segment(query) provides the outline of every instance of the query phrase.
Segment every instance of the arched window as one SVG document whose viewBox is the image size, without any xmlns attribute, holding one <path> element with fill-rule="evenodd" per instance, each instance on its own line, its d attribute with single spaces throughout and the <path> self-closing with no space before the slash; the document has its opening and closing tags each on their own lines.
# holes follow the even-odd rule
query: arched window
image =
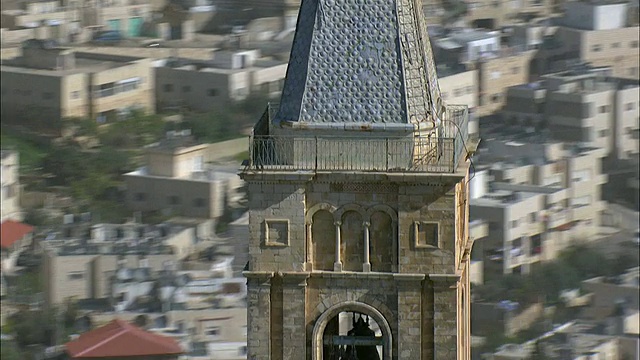
<svg viewBox="0 0 640 360">
<path fill-rule="evenodd" d="M 364 262 L 364 249 L 363 244 L 364 234 L 363 219 L 360 213 L 355 211 L 347 211 L 342 215 L 341 236 L 341 258 L 344 271 L 362 271 L 362 266 Z"/>
<path fill-rule="evenodd" d="M 392 268 L 393 256 L 392 252 L 394 240 L 392 219 L 387 213 L 380 211 L 376 211 L 371 216 L 370 223 L 371 221 L 370 229 L 371 239 L 370 254 L 371 270 L 377 272 L 391 272 Z"/>
<path fill-rule="evenodd" d="M 319 210 L 313 215 L 312 222 L 312 238 L 313 270 L 319 270 L 332 271 L 333 269 L 335 256 L 335 228 L 333 215 L 329 211 L 323 210 Z"/>
</svg>

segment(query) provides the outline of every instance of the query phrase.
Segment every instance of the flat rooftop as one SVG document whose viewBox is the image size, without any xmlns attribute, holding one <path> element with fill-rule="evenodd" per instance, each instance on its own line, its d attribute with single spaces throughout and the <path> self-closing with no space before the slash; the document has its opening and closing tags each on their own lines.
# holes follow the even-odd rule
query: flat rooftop
<svg viewBox="0 0 640 360">
<path fill-rule="evenodd" d="M 485 194 L 484 196 L 470 200 L 470 205 L 475 206 L 506 208 L 530 198 L 540 195 L 540 193 L 521 191 L 496 190 Z"/>
<path fill-rule="evenodd" d="M 75 64 L 74 68 L 58 70 L 37 68 L 25 66 L 23 60 L 22 56 L 11 59 L 0 61 L 0 70 L 8 72 L 30 74 L 49 76 L 56 76 L 60 77 L 65 76 L 82 73 L 89 73 L 102 71 L 121 67 L 129 65 L 144 58 L 131 57 L 125 56 L 106 55 L 90 53 L 74 52 L 75 60 Z"/>
</svg>

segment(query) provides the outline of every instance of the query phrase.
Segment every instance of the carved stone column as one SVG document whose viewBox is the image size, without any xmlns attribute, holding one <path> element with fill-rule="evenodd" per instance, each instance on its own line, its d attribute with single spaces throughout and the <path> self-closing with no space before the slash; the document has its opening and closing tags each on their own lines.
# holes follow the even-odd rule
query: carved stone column
<svg viewBox="0 0 640 360">
<path fill-rule="evenodd" d="M 310 220 L 305 224 L 306 228 L 306 237 L 305 241 L 306 245 L 306 262 L 304 267 L 305 271 L 313 271 L 313 258 L 314 256 L 312 226 L 312 221 Z"/>
<path fill-rule="evenodd" d="M 335 242 L 336 240 L 335 250 L 335 254 L 334 271 L 338 272 L 342 272 L 343 265 L 341 261 L 341 226 L 342 222 L 337 220 L 334 224 L 336 229 Z"/>
<path fill-rule="evenodd" d="M 370 222 L 363 222 L 364 234 L 364 243 L 363 272 L 370 272 L 371 270 L 370 255 Z"/>
</svg>

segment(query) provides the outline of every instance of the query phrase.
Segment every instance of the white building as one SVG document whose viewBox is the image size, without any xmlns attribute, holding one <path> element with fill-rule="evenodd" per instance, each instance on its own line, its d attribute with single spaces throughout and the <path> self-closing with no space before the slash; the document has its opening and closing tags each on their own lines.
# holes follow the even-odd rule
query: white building
<svg viewBox="0 0 640 360">
<path fill-rule="evenodd" d="M 18 221 L 21 221 L 23 216 L 21 211 L 20 200 L 21 187 L 19 181 L 19 157 L 18 152 L 6 150 L 1 150 L 1 170 L 0 174 L 1 178 L 1 196 L 0 207 L 1 211 L 0 222 L 10 219 Z"/>
<path fill-rule="evenodd" d="M 608 30 L 621 28 L 627 25 L 627 19 L 628 3 L 624 2 L 581 1 L 570 1 L 565 3 L 565 14 L 562 20 L 562 25 L 572 28 L 588 30 Z"/>
</svg>

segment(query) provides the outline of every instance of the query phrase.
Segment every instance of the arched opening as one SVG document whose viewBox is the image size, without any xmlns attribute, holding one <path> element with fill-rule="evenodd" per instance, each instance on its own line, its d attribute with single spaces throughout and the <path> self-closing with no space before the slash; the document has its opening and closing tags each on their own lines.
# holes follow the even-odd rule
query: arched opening
<svg viewBox="0 0 640 360">
<path fill-rule="evenodd" d="M 392 352 L 392 337 L 391 330 L 387 321 L 379 311 L 369 305 L 352 301 L 335 305 L 324 312 L 318 319 L 314 327 L 312 341 L 313 351 L 312 360 L 390 360 Z"/>
<path fill-rule="evenodd" d="M 362 266 L 364 262 L 364 249 L 363 244 L 364 234 L 363 219 L 361 213 L 354 211 L 347 211 L 342 215 L 341 236 L 341 259 L 344 271 L 362 271 Z"/>
<path fill-rule="evenodd" d="M 316 270 L 332 271 L 335 257 L 335 228 L 333 215 L 329 211 L 323 210 L 319 210 L 312 216 L 312 244 L 313 248 L 312 253 L 313 269 Z"/>
<path fill-rule="evenodd" d="M 376 211 L 371 216 L 371 238 L 370 259 L 372 271 L 381 272 L 391 272 L 393 259 L 392 252 L 394 239 L 393 232 L 393 223 L 392 219 L 387 213 L 380 211 Z"/>
</svg>

